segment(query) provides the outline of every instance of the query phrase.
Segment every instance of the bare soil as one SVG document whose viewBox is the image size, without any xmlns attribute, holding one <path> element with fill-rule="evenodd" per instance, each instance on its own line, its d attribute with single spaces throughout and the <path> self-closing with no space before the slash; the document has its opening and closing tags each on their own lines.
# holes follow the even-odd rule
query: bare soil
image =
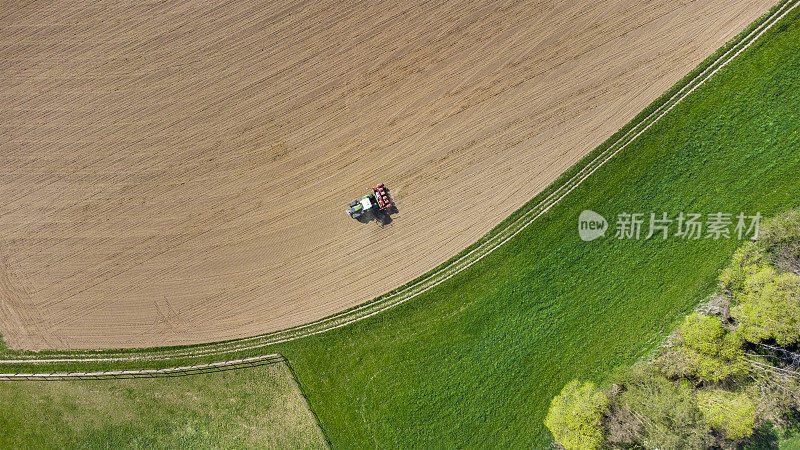
<svg viewBox="0 0 800 450">
<path fill-rule="evenodd" d="M 0 8 L 0 334 L 14 348 L 105 348 L 187 344 L 253 335 L 311 321 L 373 298 L 429 270 L 470 244 L 535 194 L 773 4 L 774 0 L 618 1 L 446 2 L 424 1 L 364 2 L 292 1 L 266 3 L 251 1 L 160 3 L 152 2 L 4 2 Z M 384 228 L 347 217 L 344 205 L 380 181 L 387 184 L 400 210 Z"/>
</svg>

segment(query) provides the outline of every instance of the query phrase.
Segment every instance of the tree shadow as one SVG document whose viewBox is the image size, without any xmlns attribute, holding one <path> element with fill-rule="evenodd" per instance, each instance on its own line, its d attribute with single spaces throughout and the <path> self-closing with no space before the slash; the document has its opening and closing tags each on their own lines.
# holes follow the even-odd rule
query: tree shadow
<svg viewBox="0 0 800 450">
<path fill-rule="evenodd" d="M 779 449 L 779 437 L 775 428 L 771 422 L 766 422 L 755 430 L 752 436 L 751 436 L 743 442 L 736 446 L 737 449 L 754 449 L 775 450 Z"/>
</svg>

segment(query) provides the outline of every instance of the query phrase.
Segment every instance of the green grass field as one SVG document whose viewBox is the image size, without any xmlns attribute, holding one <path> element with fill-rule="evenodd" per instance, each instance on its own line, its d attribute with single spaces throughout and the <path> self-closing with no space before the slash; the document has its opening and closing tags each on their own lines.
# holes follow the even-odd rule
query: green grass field
<svg viewBox="0 0 800 450">
<path fill-rule="evenodd" d="M 796 450 L 800 449 L 800 434 L 795 434 L 788 437 L 781 439 L 779 443 L 779 448 L 782 450 Z"/>
<path fill-rule="evenodd" d="M 686 241 L 675 238 L 645 241 L 602 239 L 585 244 L 577 235 L 577 217 L 584 208 L 597 211 L 613 222 L 618 213 L 738 212 L 771 214 L 800 204 L 800 21 L 796 12 L 679 106 L 517 238 L 453 279 L 397 308 L 345 328 L 277 347 L 290 361 L 329 439 L 336 447 L 483 446 L 546 446 L 551 438 L 541 423 L 550 399 L 572 378 L 602 379 L 610 368 L 631 362 L 648 351 L 673 324 L 713 289 L 717 273 L 740 242 L 735 239 Z"/>
<path fill-rule="evenodd" d="M 294 387 L 283 365 L 279 363 L 232 372 L 223 372 L 175 378 L 91 381 L 0 382 L 0 448 L 211 448 L 325 448 L 326 444 L 315 422 Z"/>
</svg>

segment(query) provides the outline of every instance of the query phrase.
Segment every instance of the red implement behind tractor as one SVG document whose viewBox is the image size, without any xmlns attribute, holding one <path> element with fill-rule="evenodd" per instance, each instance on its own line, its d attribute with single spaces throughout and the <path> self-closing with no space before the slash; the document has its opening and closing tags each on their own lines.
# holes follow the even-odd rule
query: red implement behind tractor
<svg viewBox="0 0 800 450">
<path fill-rule="evenodd" d="M 383 183 L 382 183 L 372 188 L 373 193 L 378 204 L 380 210 L 389 210 L 392 206 L 388 193 Z"/>
</svg>

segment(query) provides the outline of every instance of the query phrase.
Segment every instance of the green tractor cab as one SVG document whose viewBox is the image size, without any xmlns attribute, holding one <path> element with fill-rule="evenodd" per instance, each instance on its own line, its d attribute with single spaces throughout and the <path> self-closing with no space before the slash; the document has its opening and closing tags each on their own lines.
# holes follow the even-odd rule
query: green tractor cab
<svg viewBox="0 0 800 450">
<path fill-rule="evenodd" d="M 381 214 L 388 215 L 389 212 L 393 210 L 394 206 L 389 197 L 388 190 L 382 183 L 370 189 L 371 192 L 359 199 L 354 200 L 347 204 L 348 207 L 347 212 L 350 217 L 358 220 L 367 219 L 366 214 L 370 213 L 376 217 Z"/>
<path fill-rule="evenodd" d="M 352 201 L 346 205 L 350 208 L 347 211 L 351 218 L 357 219 L 373 209 L 373 207 L 377 205 L 372 194 L 368 194 L 360 199 Z"/>
</svg>

